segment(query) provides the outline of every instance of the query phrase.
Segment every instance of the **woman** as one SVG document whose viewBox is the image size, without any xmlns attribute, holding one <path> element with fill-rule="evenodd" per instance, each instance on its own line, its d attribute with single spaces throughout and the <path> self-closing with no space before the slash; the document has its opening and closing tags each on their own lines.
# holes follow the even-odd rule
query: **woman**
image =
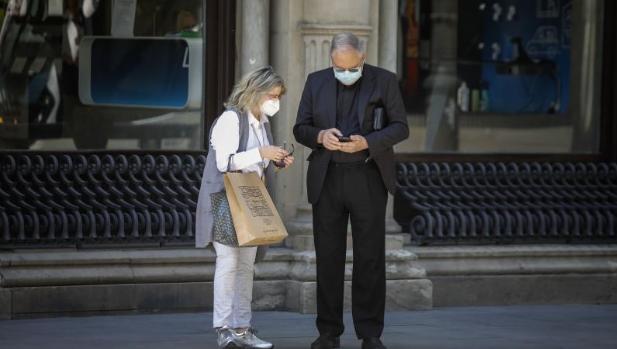
<svg viewBox="0 0 617 349">
<path fill-rule="evenodd" d="M 214 299 L 213 326 L 217 332 L 219 348 L 273 348 L 272 344 L 258 338 L 251 326 L 251 307 L 254 265 L 258 247 L 237 247 L 222 240 L 217 242 L 212 234 L 213 218 L 210 198 L 210 194 L 224 190 L 223 174 L 228 171 L 256 172 L 262 180 L 273 162 L 277 167 L 285 168 L 291 165 L 295 159 L 286 150 L 273 145 L 269 118 L 278 112 L 280 96 L 286 91 L 282 78 L 269 67 L 263 67 L 246 75 L 235 87 L 225 105 L 227 109 L 215 122 L 212 128 L 209 140 L 209 151 L 203 176 L 197 208 L 196 227 L 196 247 L 206 247 L 212 242 L 217 255 L 214 283 Z"/>
</svg>

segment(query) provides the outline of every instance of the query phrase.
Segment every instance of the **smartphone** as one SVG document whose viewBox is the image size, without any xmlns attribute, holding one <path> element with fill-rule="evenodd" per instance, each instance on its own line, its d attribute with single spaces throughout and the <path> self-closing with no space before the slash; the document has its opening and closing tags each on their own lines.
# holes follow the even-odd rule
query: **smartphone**
<svg viewBox="0 0 617 349">
<path fill-rule="evenodd" d="M 350 137 L 342 136 L 338 138 L 339 142 L 350 142 L 352 141 Z"/>
</svg>

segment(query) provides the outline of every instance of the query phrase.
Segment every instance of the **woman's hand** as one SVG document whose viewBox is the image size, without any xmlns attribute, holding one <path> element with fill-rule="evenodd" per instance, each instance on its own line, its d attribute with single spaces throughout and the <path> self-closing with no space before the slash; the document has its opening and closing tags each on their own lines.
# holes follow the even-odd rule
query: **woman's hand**
<svg viewBox="0 0 617 349">
<path fill-rule="evenodd" d="M 282 168 L 286 168 L 292 165 L 295 159 L 293 156 L 286 156 L 282 161 L 283 166 L 282 167 Z"/>
<path fill-rule="evenodd" d="M 285 169 L 293 164 L 293 163 L 295 159 L 292 155 L 288 155 L 281 160 L 273 163 L 276 166 L 277 170 L 280 169 Z"/>
<path fill-rule="evenodd" d="M 281 148 L 276 146 L 264 146 L 259 148 L 259 151 L 262 158 L 265 159 L 271 160 L 277 162 L 283 160 L 288 154 L 288 152 Z"/>
</svg>

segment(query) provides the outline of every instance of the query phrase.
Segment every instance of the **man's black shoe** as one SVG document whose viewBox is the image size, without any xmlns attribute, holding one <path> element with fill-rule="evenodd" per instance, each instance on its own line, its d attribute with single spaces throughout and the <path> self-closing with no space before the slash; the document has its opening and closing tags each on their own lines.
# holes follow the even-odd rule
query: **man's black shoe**
<svg viewBox="0 0 617 349">
<path fill-rule="evenodd" d="M 338 337 L 333 337 L 322 335 L 321 334 L 311 345 L 311 349 L 331 349 L 340 348 L 340 338 Z"/>
<path fill-rule="evenodd" d="M 382 343 L 379 338 L 375 337 L 371 337 L 373 338 L 364 338 L 363 341 L 362 345 L 362 349 L 387 349 Z"/>
</svg>

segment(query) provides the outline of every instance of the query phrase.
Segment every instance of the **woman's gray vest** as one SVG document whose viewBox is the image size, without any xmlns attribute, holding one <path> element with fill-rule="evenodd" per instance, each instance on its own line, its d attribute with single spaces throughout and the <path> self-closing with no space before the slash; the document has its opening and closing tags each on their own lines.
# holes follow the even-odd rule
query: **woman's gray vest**
<svg viewBox="0 0 617 349">
<path fill-rule="evenodd" d="M 219 171 L 216 164 L 216 151 L 211 145 L 210 139 L 212 130 L 218 121 L 218 117 L 214 122 L 211 128 L 208 139 L 208 153 L 202 177 L 200 190 L 197 205 L 195 229 L 196 247 L 201 248 L 207 247 L 213 241 L 212 232 L 213 219 L 210 194 L 224 190 L 224 173 Z M 249 133 L 249 125 L 248 114 L 245 112 L 240 112 L 234 109 L 228 109 L 235 112 L 239 119 L 239 136 L 240 134 L 239 146 L 236 152 L 242 152 L 246 150 Z M 270 122 L 266 122 L 264 124 L 269 144 L 273 144 Z M 270 184 L 271 172 L 271 165 L 266 170 L 266 184 Z M 262 257 L 265 252 L 265 248 L 260 248 L 258 255 Z"/>
</svg>

